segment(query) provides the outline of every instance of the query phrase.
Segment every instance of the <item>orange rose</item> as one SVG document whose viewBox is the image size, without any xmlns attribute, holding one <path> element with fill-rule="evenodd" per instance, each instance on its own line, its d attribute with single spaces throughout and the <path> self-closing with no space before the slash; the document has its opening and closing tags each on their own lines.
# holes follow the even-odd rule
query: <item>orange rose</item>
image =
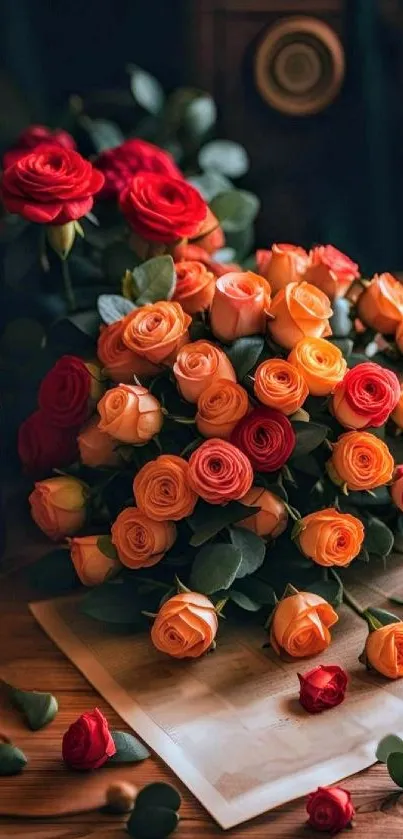
<svg viewBox="0 0 403 839">
<path fill-rule="evenodd" d="M 163 455 L 145 464 L 139 471 L 134 480 L 133 489 L 137 507 L 150 518 L 156 521 L 177 521 L 192 514 L 198 499 L 197 493 L 190 487 L 189 478 L 189 464 L 181 457 L 174 455 Z"/>
<path fill-rule="evenodd" d="M 265 332 L 268 311 L 270 307 L 270 286 L 264 278 L 250 271 L 238 273 L 234 272 L 227 273 L 218 278 L 210 314 L 210 323 L 213 334 L 223 342 L 232 342 L 237 338 Z"/>
<path fill-rule="evenodd" d="M 286 244 L 273 244 L 271 250 L 258 250 L 256 253 L 256 262 L 259 273 L 267 279 L 274 295 L 291 282 L 301 282 L 308 264 L 308 253 L 302 248 L 294 245 Z"/>
<path fill-rule="evenodd" d="M 98 423 L 99 421 L 98 417 L 93 417 L 81 430 L 77 438 L 78 446 L 81 460 L 84 465 L 93 468 L 104 466 L 114 467 L 119 465 L 121 461 L 120 453 L 117 451 L 118 441 L 112 438 L 110 435 L 99 429 Z"/>
<path fill-rule="evenodd" d="M 296 367 L 281 358 L 274 358 L 261 363 L 256 370 L 254 376 L 254 394 L 260 402 L 287 415 L 295 413 L 303 404 L 310 392 L 304 378 Z"/>
<path fill-rule="evenodd" d="M 332 300 L 339 297 L 345 296 L 354 280 L 361 276 L 357 265 L 347 256 L 331 245 L 313 247 L 309 254 L 309 262 L 304 279 L 319 288 Z"/>
<path fill-rule="evenodd" d="M 200 434 L 206 438 L 217 437 L 228 439 L 237 423 L 249 411 L 249 403 L 248 394 L 242 386 L 232 381 L 224 379 L 217 379 L 207 388 L 203 391 L 198 400 L 196 419 L 197 428 Z"/>
<path fill-rule="evenodd" d="M 278 292 L 273 299 L 270 311 L 271 318 L 268 323 L 269 332 L 274 341 L 287 349 L 291 349 L 301 339 L 307 336 L 316 337 L 326 337 L 332 334 L 328 319 L 333 314 L 328 297 L 320 290 L 304 281 L 300 283 L 289 283 L 286 288 Z"/>
<path fill-rule="evenodd" d="M 198 340 L 183 347 L 178 354 L 173 370 L 181 395 L 189 402 L 196 403 L 205 389 L 218 379 L 224 379 L 236 382 L 236 375 L 232 365 L 225 353 L 210 342 L 202 340 Z"/>
<path fill-rule="evenodd" d="M 297 367 L 304 378 L 309 389 L 309 393 L 314 396 L 324 396 L 329 395 L 343 378 L 347 369 L 347 363 L 338 347 L 323 338 L 306 337 L 298 341 L 288 357 L 289 362 Z"/>
<path fill-rule="evenodd" d="M 389 624 L 370 632 L 367 638 L 365 649 L 365 654 L 368 664 L 377 671 L 388 678 L 392 679 L 396 679 L 403 676 L 403 621 L 393 623 Z"/>
<path fill-rule="evenodd" d="M 183 309 L 187 314 L 192 315 L 209 308 L 213 300 L 215 289 L 215 276 L 202 262 L 192 261 L 183 261 L 176 263 L 175 267 L 177 279 L 175 291 L 173 299 L 181 304 Z"/>
<path fill-rule="evenodd" d="M 216 438 L 212 438 L 203 442 L 191 455 L 189 462 L 189 484 L 198 495 L 210 504 L 223 504 L 233 500 L 240 500 L 251 488 L 253 480 L 253 470 L 250 462 L 246 455 L 230 442 Z"/>
<path fill-rule="evenodd" d="M 279 601 L 274 610 L 270 632 L 270 642 L 277 655 L 283 651 L 294 657 L 299 658 L 311 656 L 321 652 L 329 646 L 332 639 L 328 629 L 338 621 L 338 616 L 329 603 L 319 596 L 308 592 L 300 592 Z"/>
<path fill-rule="evenodd" d="M 255 507 L 260 507 L 259 511 L 237 523 L 237 526 L 243 527 L 251 530 L 261 537 L 267 537 L 276 538 L 283 533 L 287 526 L 288 516 L 285 506 L 281 499 L 269 491 L 259 486 L 252 486 L 248 493 L 240 499 L 243 505 Z"/>
<path fill-rule="evenodd" d="M 151 639 L 155 647 L 160 651 L 176 658 L 197 658 L 209 650 L 213 643 L 218 629 L 218 620 L 213 604 L 208 598 L 201 594 L 193 592 L 185 592 L 172 597 L 162 605 L 152 627 L 151 634 Z"/>
<path fill-rule="evenodd" d="M 50 539 L 57 541 L 68 535 L 72 535 L 79 531 L 85 524 L 87 503 L 89 495 L 89 490 L 86 484 L 75 478 L 67 476 L 60 476 L 41 481 L 35 483 L 34 488 L 29 497 L 32 518 L 38 526 Z"/>
<path fill-rule="evenodd" d="M 332 455 L 326 466 L 327 472 L 333 482 L 352 491 L 371 490 L 389 483 L 393 478 L 394 462 L 387 446 L 381 439 L 368 432 L 351 431 L 341 435 L 333 446 Z"/>
<path fill-rule="evenodd" d="M 348 565 L 360 552 L 365 534 L 364 527 L 361 521 L 352 515 L 345 513 L 341 513 L 334 508 L 329 508 L 317 511 L 302 518 L 298 523 L 298 529 L 297 542 L 302 553 L 319 565 L 326 567 L 334 566 L 343 567 Z"/>
<path fill-rule="evenodd" d="M 99 429 L 109 434 L 117 440 L 131 444 L 145 444 L 160 431 L 163 423 L 163 416 L 160 404 L 157 399 L 142 386 L 121 384 L 106 393 L 98 404 L 98 411 L 100 415 Z"/>
<path fill-rule="evenodd" d="M 403 429 L 403 388 L 402 386 L 400 395 L 399 400 L 395 408 L 391 414 L 391 418 L 397 426 L 398 428 Z"/>
<path fill-rule="evenodd" d="M 121 565 L 117 558 L 112 558 L 105 555 L 98 547 L 98 542 L 99 536 L 93 535 L 94 536 L 75 537 L 68 540 L 70 548 L 70 554 L 76 572 L 82 584 L 86 586 L 94 586 L 99 585 L 117 574 L 121 568 Z"/>
<path fill-rule="evenodd" d="M 152 364 L 144 358 L 131 351 L 123 342 L 122 337 L 124 329 L 127 323 L 127 317 L 106 326 L 101 327 L 97 348 L 97 354 L 104 368 L 104 374 L 113 381 L 117 383 L 125 383 L 129 384 L 133 383 L 134 377 L 149 376 L 156 374 L 159 368 Z"/>
<path fill-rule="evenodd" d="M 115 546 L 122 564 L 131 569 L 135 570 L 157 564 L 174 543 L 176 538 L 176 527 L 172 521 L 154 521 L 135 507 L 128 507 L 121 512 L 112 526 L 111 532 L 112 542 Z"/>
<path fill-rule="evenodd" d="M 403 318 L 403 285 L 389 273 L 384 273 L 380 275 L 375 275 L 370 284 L 359 297 L 357 303 L 358 316 L 368 327 L 385 334 L 394 334 Z"/>
<path fill-rule="evenodd" d="M 212 254 L 223 247 L 225 243 L 225 239 L 223 231 L 217 218 L 208 206 L 206 218 L 202 222 L 197 235 L 192 237 L 191 242 L 202 248 L 210 254 Z"/>
<path fill-rule="evenodd" d="M 395 337 L 397 347 L 399 351 L 403 354 L 403 320 L 401 320 L 397 327 Z"/>
<path fill-rule="evenodd" d="M 157 303 L 144 305 L 126 317 L 123 335 L 123 342 L 131 350 L 154 364 L 170 364 L 175 360 L 178 350 L 189 340 L 188 329 L 191 322 L 191 317 L 185 313 L 178 302 L 162 301 Z"/>
</svg>

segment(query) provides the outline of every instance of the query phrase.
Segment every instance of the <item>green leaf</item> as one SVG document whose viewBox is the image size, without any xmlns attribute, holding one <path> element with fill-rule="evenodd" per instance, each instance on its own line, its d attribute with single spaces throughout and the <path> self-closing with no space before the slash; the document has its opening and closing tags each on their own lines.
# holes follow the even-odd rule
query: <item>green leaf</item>
<svg viewBox="0 0 403 839">
<path fill-rule="evenodd" d="M 247 611 L 254 612 L 258 611 L 262 608 L 262 604 L 253 600 L 244 593 L 234 589 L 231 589 L 228 593 L 231 600 L 237 605 L 241 608 Z"/>
<path fill-rule="evenodd" d="M 113 544 L 109 535 L 103 535 L 98 537 L 97 542 L 97 546 L 100 551 L 108 558 L 113 560 L 118 558 L 118 552 Z"/>
<path fill-rule="evenodd" d="M 22 712 L 25 720 L 29 728 L 34 731 L 41 729 L 54 720 L 58 710 L 58 704 L 57 700 L 52 694 L 43 692 L 21 690 L 11 685 L 4 683 L 9 697 L 13 705 Z"/>
<path fill-rule="evenodd" d="M 393 752 L 388 755 L 387 760 L 387 767 L 391 778 L 397 786 L 403 787 L 403 752 Z"/>
<path fill-rule="evenodd" d="M 369 607 L 365 609 L 365 613 L 374 618 L 383 626 L 384 626 L 398 622 L 402 619 L 390 612 L 376 607 Z"/>
<path fill-rule="evenodd" d="M 255 574 L 254 576 L 246 577 L 236 582 L 237 592 L 242 593 L 252 600 L 261 605 L 268 605 L 273 606 L 276 604 L 277 600 L 274 590 L 271 585 L 260 579 Z"/>
<path fill-rule="evenodd" d="M 333 316 L 330 320 L 330 324 L 332 331 L 332 338 L 341 338 L 348 337 L 352 329 L 352 321 L 350 317 L 351 306 L 348 300 L 344 298 L 337 298 L 332 303 Z"/>
<path fill-rule="evenodd" d="M 116 582 L 105 583 L 93 589 L 84 596 L 80 603 L 80 610 L 85 614 L 90 617 L 103 622 L 113 624 L 124 624 L 142 627 L 147 624 L 142 612 L 142 605 L 134 588 L 128 581 L 120 580 Z"/>
<path fill-rule="evenodd" d="M 184 112 L 183 117 L 183 126 L 186 131 L 194 137 L 201 138 L 214 126 L 217 116 L 217 109 L 213 98 L 208 94 L 203 94 L 196 97 L 189 103 Z"/>
<path fill-rule="evenodd" d="M 154 303 L 158 301 L 171 299 L 175 289 L 176 279 L 175 269 L 173 260 L 170 254 L 153 258 L 144 263 L 133 270 L 133 278 L 138 294 L 136 301 L 136 306 L 141 306 L 148 303 Z"/>
<path fill-rule="evenodd" d="M 378 745 L 376 752 L 376 756 L 377 760 L 383 763 L 387 763 L 388 756 L 393 753 L 397 753 L 398 752 L 403 753 L 403 740 L 396 735 L 390 734 L 381 739 Z"/>
<path fill-rule="evenodd" d="M 127 830 L 130 835 L 136 839 L 164 839 L 172 833 L 176 828 L 179 821 L 179 817 L 177 813 L 171 809 L 159 806 L 147 807 L 138 807 L 137 802 L 135 808 L 130 816 L 127 826 Z"/>
<path fill-rule="evenodd" d="M 129 733 L 115 730 L 111 730 L 111 734 L 116 748 L 116 753 L 109 759 L 108 763 L 112 763 L 116 764 L 121 763 L 133 763 L 142 761 L 150 757 L 150 753 L 146 747 L 135 737 Z"/>
<path fill-rule="evenodd" d="M 364 545 L 368 552 L 382 556 L 387 556 L 391 551 L 393 547 L 394 539 L 393 533 L 385 523 L 378 518 L 370 516 L 365 521 L 365 534 Z"/>
<path fill-rule="evenodd" d="M 129 66 L 130 78 L 130 85 L 133 96 L 137 104 L 153 115 L 158 114 L 161 110 L 164 104 L 165 96 L 162 86 L 151 74 L 134 65 Z"/>
<path fill-rule="evenodd" d="M 259 199 L 253 194 L 244 190 L 230 190 L 216 196 L 211 203 L 210 208 L 220 222 L 223 229 L 226 233 L 230 233 L 242 231 L 253 223 L 258 213 L 260 205 Z"/>
<path fill-rule="evenodd" d="M 189 177 L 187 181 L 197 189 L 205 200 L 209 203 L 218 195 L 232 189 L 232 184 L 225 176 L 213 170 L 211 171 L 207 171 L 200 174 Z"/>
<path fill-rule="evenodd" d="M 350 356 L 353 350 L 354 344 L 353 340 L 349 338 L 332 338 L 328 340 L 333 344 L 340 349 L 343 355 L 346 359 Z"/>
<path fill-rule="evenodd" d="M 100 315 L 104 323 L 111 324 L 122 319 L 126 315 L 135 309 L 136 309 L 136 305 L 130 300 L 120 295 L 114 294 L 103 294 L 98 297 L 97 307 Z"/>
<path fill-rule="evenodd" d="M 312 422 L 293 421 L 292 425 L 296 435 L 296 445 L 290 459 L 290 466 L 292 466 L 294 457 L 295 459 L 308 454 L 314 450 L 326 439 L 328 432 L 328 428 L 324 425 Z"/>
<path fill-rule="evenodd" d="M 388 599 L 391 602 L 396 604 L 397 605 L 403 605 L 403 597 L 398 596 L 396 595 L 392 595 L 394 596 L 389 596 Z"/>
<path fill-rule="evenodd" d="M 159 806 L 175 811 L 179 810 L 181 803 L 181 797 L 176 788 L 169 784 L 162 782 L 156 782 L 147 785 L 140 790 L 136 799 L 136 808 Z"/>
<path fill-rule="evenodd" d="M 348 497 L 349 503 L 354 506 L 367 508 L 371 506 L 390 505 L 390 497 L 388 489 L 386 486 L 382 486 L 368 492 L 362 491 L 357 491 L 349 492 Z"/>
<path fill-rule="evenodd" d="M 238 380 L 242 381 L 249 372 L 256 364 L 263 349 L 264 345 L 264 340 L 263 336 L 247 336 L 235 340 L 230 347 L 224 349 L 234 368 L 237 375 Z"/>
<path fill-rule="evenodd" d="M 192 516 L 186 520 L 194 533 L 190 540 L 190 545 L 196 547 L 203 544 L 222 530 L 230 525 L 240 521 L 260 511 L 260 507 L 251 507 L 244 505 L 237 501 L 234 501 L 224 506 L 218 505 L 210 505 L 203 501 L 199 501 Z"/>
<path fill-rule="evenodd" d="M 90 119 L 87 115 L 81 120 L 81 124 L 88 133 L 95 150 L 98 153 L 121 145 L 125 139 L 124 135 L 119 126 L 114 122 L 104 119 Z"/>
<path fill-rule="evenodd" d="M 323 471 L 320 466 L 318 462 L 312 453 L 299 456 L 292 455 L 292 467 L 306 474 L 319 479 L 323 476 Z"/>
<path fill-rule="evenodd" d="M 59 549 L 54 550 L 42 557 L 29 567 L 27 572 L 30 584 L 41 593 L 54 596 L 68 593 L 74 590 L 79 584 L 79 579 L 76 573 L 71 559 L 69 549 Z"/>
<path fill-rule="evenodd" d="M 265 558 L 266 544 L 263 539 L 252 531 L 241 527 L 236 528 L 230 528 L 231 542 L 241 553 L 241 563 L 237 572 L 237 578 L 241 578 L 253 574 L 262 564 Z"/>
<path fill-rule="evenodd" d="M 242 561 L 242 555 L 240 550 L 229 544 L 219 543 L 221 544 L 207 545 L 199 551 L 194 560 L 190 576 L 189 586 L 191 589 L 207 595 L 212 594 L 222 589 L 228 589 L 232 584 L 236 577 Z"/>
<path fill-rule="evenodd" d="M 246 150 L 239 144 L 232 141 L 222 140 L 213 140 L 204 146 L 200 151 L 198 157 L 198 162 L 202 170 L 215 170 L 231 178 L 237 178 L 242 176 L 249 170 L 249 159 Z"/>
<path fill-rule="evenodd" d="M 0 743 L 0 776 L 10 776 L 18 774 L 23 769 L 29 760 L 20 749 L 9 743 Z"/>
<path fill-rule="evenodd" d="M 343 588 L 342 583 L 335 580 L 320 580 L 307 586 L 307 590 L 322 597 L 333 606 L 337 607 L 342 603 L 343 597 Z"/>
</svg>

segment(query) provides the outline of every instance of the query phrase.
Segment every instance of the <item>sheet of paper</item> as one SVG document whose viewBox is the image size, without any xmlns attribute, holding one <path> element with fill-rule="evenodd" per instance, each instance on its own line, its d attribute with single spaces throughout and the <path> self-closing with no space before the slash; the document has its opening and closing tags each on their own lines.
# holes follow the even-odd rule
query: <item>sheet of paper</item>
<svg viewBox="0 0 403 839">
<path fill-rule="evenodd" d="M 333 630 L 333 643 L 325 653 L 314 659 L 285 663 L 264 647 L 266 637 L 263 629 L 231 626 L 222 621 L 217 650 L 197 661 L 175 661 L 155 651 L 147 636 L 112 633 L 108 627 L 82 615 L 77 600 L 64 598 L 31 604 L 31 610 L 46 632 L 120 715 L 172 769 L 223 828 L 229 828 L 283 803 L 306 794 L 320 785 L 331 784 L 374 763 L 376 744 L 382 736 L 391 732 L 403 734 L 403 681 L 391 682 L 375 674 L 369 674 L 358 661 L 367 633 L 366 624 L 345 606 L 340 609 L 340 620 Z M 298 703 L 298 672 L 305 672 L 317 663 L 340 664 L 350 673 L 349 689 L 343 705 L 322 714 L 310 716 Z M 345 574 L 347 585 L 363 605 L 379 605 L 403 617 L 403 608 L 388 603 L 387 594 L 403 592 L 403 555 L 388 560 L 386 571 L 381 563 L 371 566 L 359 564 Z"/>
</svg>

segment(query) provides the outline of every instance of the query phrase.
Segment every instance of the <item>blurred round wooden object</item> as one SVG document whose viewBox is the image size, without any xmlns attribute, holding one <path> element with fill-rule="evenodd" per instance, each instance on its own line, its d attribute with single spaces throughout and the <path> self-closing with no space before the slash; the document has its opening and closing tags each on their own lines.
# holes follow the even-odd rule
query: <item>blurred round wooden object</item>
<svg viewBox="0 0 403 839">
<path fill-rule="evenodd" d="M 337 96 L 344 78 L 345 63 L 343 46 L 336 33 L 323 21 L 312 17 L 292 16 L 280 20 L 267 30 L 256 51 L 254 68 L 256 85 L 262 97 L 272 108 L 291 116 L 307 116 L 324 110 Z"/>
</svg>

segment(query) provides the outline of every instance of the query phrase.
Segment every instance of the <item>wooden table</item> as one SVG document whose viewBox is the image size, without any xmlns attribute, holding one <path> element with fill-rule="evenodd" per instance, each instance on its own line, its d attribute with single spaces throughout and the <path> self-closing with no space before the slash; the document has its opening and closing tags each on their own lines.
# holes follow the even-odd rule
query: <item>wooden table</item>
<svg viewBox="0 0 403 839">
<path fill-rule="evenodd" d="M 112 727 L 125 727 L 111 708 L 97 694 L 41 630 L 27 609 L 27 603 L 32 597 L 23 568 L 40 549 L 38 538 L 31 529 L 25 533 L 18 529 L 19 544 L 0 568 L 0 674 L 8 681 L 26 688 L 50 691 L 58 696 L 60 712 L 50 726 L 32 736 L 30 755 L 34 758 L 25 769 L 32 784 L 31 795 L 38 795 L 38 758 L 46 760 L 46 745 L 61 738 L 68 725 L 81 713 L 97 705 L 107 716 Z M 343 785 L 351 791 L 357 812 L 355 839 L 401 838 L 403 834 L 403 800 L 383 766 L 377 765 L 349 779 Z M 0 818 L 0 836 L 4 839 L 24 839 L 28 836 L 32 839 L 116 839 L 125 835 L 125 817 L 108 815 L 96 811 L 76 816 L 31 821 L 19 819 Z M 138 786 L 157 780 L 165 780 L 175 784 L 182 794 L 181 821 L 177 833 L 178 839 L 193 839 L 223 835 L 222 831 L 192 796 L 156 756 L 134 767 L 135 781 Z M 321 835 L 306 828 L 304 802 L 300 800 L 286 805 L 227 833 L 235 839 L 314 839 Z M 0 778 L 0 802 L 6 800 L 14 782 L 14 778 Z"/>
</svg>

